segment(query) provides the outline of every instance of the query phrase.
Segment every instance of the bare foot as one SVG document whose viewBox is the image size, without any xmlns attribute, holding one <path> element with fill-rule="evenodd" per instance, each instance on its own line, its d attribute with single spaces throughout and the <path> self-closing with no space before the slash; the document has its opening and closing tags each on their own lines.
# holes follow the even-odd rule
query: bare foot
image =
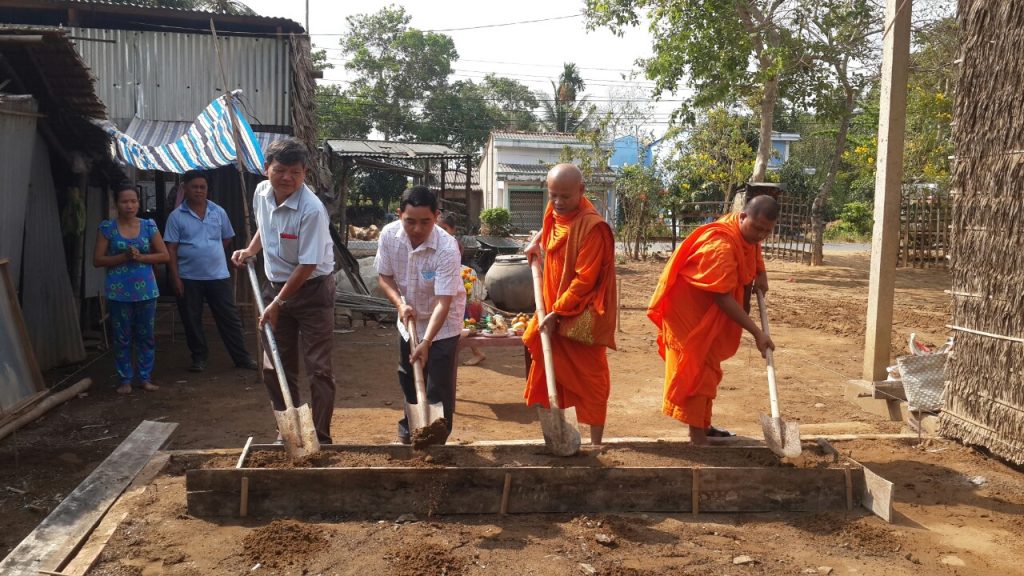
<svg viewBox="0 0 1024 576">
<path fill-rule="evenodd" d="M 145 390 L 150 391 L 154 391 L 159 390 L 159 386 L 156 385 L 150 382 L 143 382 L 141 387 Z"/>
<path fill-rule="evenodd" d="M 486 355 L 482 353 L 474 356 L 462 363 L 465 366 L 473 366 L 477 365 L 481 362 L 486 359 Z"/>
<path fill-rule="evenodd" d="M 129 384 L 123 384 L 117 387 L 116 392 L 123 395 L 130 394 L 132 393 L 132 386 Z"/>
</svg>

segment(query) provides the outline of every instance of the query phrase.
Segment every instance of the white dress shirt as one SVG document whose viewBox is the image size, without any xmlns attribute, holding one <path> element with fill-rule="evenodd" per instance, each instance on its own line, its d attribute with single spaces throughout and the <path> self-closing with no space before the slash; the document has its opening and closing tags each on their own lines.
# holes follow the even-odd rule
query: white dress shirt
<svg viewBox="0 0 1024 576">
<path fill-rule="evenodd" d="M 461 335 L 466 299 L 466 293 L 461 277 L 461 256 L 456 239 L 436 225 L 429 238 L 414 250 L 400 220 L 386 225 L 380 232 L 375 265 L 378 274 L 394 277 L 400 293 L 416 312 L 416 327 L 419 338 L 423 338 L 438 296 L 453 296 L 446 321 L 433 339 L 438 340 Z"/>
</svg>

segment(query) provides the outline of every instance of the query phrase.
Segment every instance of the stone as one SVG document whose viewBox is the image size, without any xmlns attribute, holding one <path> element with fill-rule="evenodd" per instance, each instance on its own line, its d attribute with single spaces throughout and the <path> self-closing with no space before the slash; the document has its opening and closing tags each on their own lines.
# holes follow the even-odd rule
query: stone
<svg viewBox="0 0 1024 576">
<path fill-rule="evenodd" d="M 595 540 L 599 543 L 606 546 L 614 546 L 616 543 L 616 538 L 614 535 L 602 533 L 595 534 Z"/>
<path fill-rule="evenodd" d="M 827 406 L 823 403 L 818 402 L 820 403 L 816 403 L 812 406 L 817 409 L 822 409 L 826 407 Z"/>
<path fill-rule="evenodd" d="M 957 556 L 953 555 L 947 555 L 940 558 L 940 562 L 946 565 L 958 567 L 965 567 L 967 563 Z"/>
<path fill-rule="evenodd" d="M 394 521 L 398 524 L 413 523 L 418 521 L 417 517 L 413 514 L 403 514 Z"/>
<path fill-rule="evenodd" d="M 819 566 L 817 569 L 817 573 L 823 576 L 827 576 L 831 575 L 834 571 L 833 567 L 825 566 Z"/>
<path fill-rule="evenodd" d="M 735 565 L 744 565 L 756 563 L 756 560 L 749 556 L 745 555 L 740 555 L 742 556 L 737 556 L 733 558 L 732 563 Z"/>
<path fill-rule="evenodd" d="M 579 565 L 584 574 L 593 575 L 598 573 L 595 567 L 589 564 L 584 563 L 580 563 Z"/>
</svg>

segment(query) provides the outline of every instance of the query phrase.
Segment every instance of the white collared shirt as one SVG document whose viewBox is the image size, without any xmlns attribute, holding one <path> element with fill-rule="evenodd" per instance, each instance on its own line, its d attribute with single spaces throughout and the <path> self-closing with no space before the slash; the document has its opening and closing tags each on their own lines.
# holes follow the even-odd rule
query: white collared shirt
<svg viewBox="0 0 1024 576">
<path fill-rule="evenodd" d="M 257 186 L 253 199 L 253 208 L 264 251 L 265 274 L 271 282 L 284 283 L 298 265 L 315 264 L 316 268 L 310 278 L 331 274 L 334 270 L 334 260 L 333 245 L 329 229 L 329 217 L 323 204 L 305 184 L 281 204 L 277 204 L 270 181 L 266 179 Z"/>
<path fill-rule="evenodd" d="M 378 274 L 393 277 L 401 294 L 416 312 L 416 327 L 419 338 L 423 337 L 438 296 L 453 296 L 445 323 L 433 339 L 437 340 L 461 335 L 466 297 L 466 293 L 461 277 L 461 256 L 456 239 L 436 225 L 430 237 L 419 246 L 413 249 L 400 220 L 385 225 L 380 231 L 375 266 Z"/>
</svg>

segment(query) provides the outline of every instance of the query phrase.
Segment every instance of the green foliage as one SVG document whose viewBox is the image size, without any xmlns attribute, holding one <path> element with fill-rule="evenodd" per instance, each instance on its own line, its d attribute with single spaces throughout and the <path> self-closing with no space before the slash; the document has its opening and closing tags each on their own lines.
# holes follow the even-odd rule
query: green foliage
<svg viewBox="0 0 1024 576">
<path fill-rule="evenodd" d="M 369 134 L 372 128 L 368 113 L 372 103 L 341 89 L 338 85 L 321 85 L 317 84 L 315 94 L 317 125 L 317 139 L 321 141 L 330 138 L 342 138 L 363 139 Z"/>
<path fill-rule="evenodd" d="M 447 88 L 447 78 L 452 72 L 452 62 L 459 58 L 453 41 L 448 35 L 421 31 L 410 27 L 411 18 L 402 7 L 386 7 L 375 13 L 355 15 L 347 17 L 348 29 L 339 42 L 347 59 L 346 69 L 357 74 L 347 92 L 350 98 L 373 104 L 365 109 L 367 119 L 372 127 L 383 134 L 386 141 L 413 135 L 418 125 L 416 111 L 435 94 Z"/>
<path fill-rule="evenodd" d="M 658 217 L 669 200 L 669 196 L 654 168 L 638 164 L 626 166 L 620 170 L 615 185 L 619 206 L 621 222 L 619 229 L 619 236 L 624 244 L 627 256 L 631 259 L 638 260 L 645 258 L 650 244 L 650 238 L 658 229 Z"/>
<path fill-rule="evenodd" d="M 492 208 L 481 211 L 480 215 L 480 220 L 483 225 L 486 226 L 490 235 L 501 236 L 508 236 L 511 232 L 511 214 L 509 210 L 505 208 Z"/>
<path fill-rule="evenodd" d="M 784 185 L 786 189 L 785 193 L 787 197 L 794 198 L 808 202 L 814 197 L 817 192 L 817 188 L 814 176 L 807 173 L 808 167 L 803 164 L 799 161 L 791 158 L 780 167 L 778 171 L 774 172 L 774 180 Z"/>
<path fill-rule="evenodd" d="M 540 100 L 543 110 L 540 124 L 547 131 L 570 133 L 574 133 L 591 128 L 591 119 L 596 107 L 589 103 L 586 95 L 578 99 L 578 93 L 585 89 L 585 82 L 580 75 L 578 69 L 574 63 L 565 63 L 557 82 L 551 81 L 552 93 L 549 97 L 543 94 Z"/>
<path fill-rule="evenodd" d="M 825 227 L 824 238 L 833 241 L 864 241 L 871 238 L 873 223 L 873 209 L 870 203 L 864 202 L 851 202 L 842 207 L 839 219 L 830 223 Z"/>
<path fill-rule="evenodd" d="M 514 79 L 498 76 L 492 73 L 484 77 L 483 85 L 487 98 L 503 113 L 501 127 L 509 130 L 532 131 L 536 130 L 539 122 L 533 112 L 539 105 L 535 96 L 528 86 Z"/>
<path fill-rule="evenodd" d="M 469 80 L 456 82 L 445 89 L 434 93 L 424 104 L 419 122 L 414 130 L 415 137 L 420 141 L 445 143 L 467 154 L 476 154 L 486 142 L 491 130 L 504 124 L 505 117 L 500 108 L 488 102 L 489 95 L 485 86 Z"/>
<path fill-rule="evenodd" d="M 351 179 L 351 204 L 356 205 L 368 203 L 381 213 L 385 213 L 391 210 L 393 205 L 401 196 L 408 184 L 407 179 L 402 175 L 390 172 L 375 170 L 364 172 L 358 172 Z"/>
<path fill-rule="evenodd" d="M 736 189 L 749 178 L 753 167 L 754 152 L 744 134 L 745 118 L 729 112 L 725 107 L 717 107 L 701 113 L 688 138 L 678 145 L 673 155 L 666 163 L 667 169 L 674 174 L 674 181 L 682 192 L 691 194 L 687 201 L 700 201 L 719 200 L 726 204 Z"/>
</svg>

